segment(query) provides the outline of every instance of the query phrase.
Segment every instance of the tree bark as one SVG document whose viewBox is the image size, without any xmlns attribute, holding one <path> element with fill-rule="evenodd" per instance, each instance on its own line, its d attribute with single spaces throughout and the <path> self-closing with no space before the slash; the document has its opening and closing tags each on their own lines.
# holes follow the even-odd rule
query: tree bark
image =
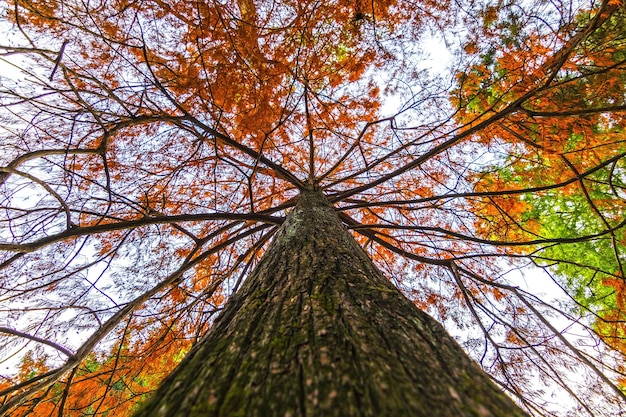
<svg viewBox="0 0 626 417">
<path fill-rule="evenodd" d="M 332 207 L 318 190 L 303 191 L 297 205 L 289 215 L 260 262 L 239 291 L 231 297 L 222 313 L 207 336 L 201 340 L 134 417 L 221 416 L 300 417 L 323 416 L 426 416 L 430 417 L 473 416 L 526 416 L 524 412 L 490 380 L 436 321 L 418 309 L 374 267 L 370 259 L 345 228 Z"/>
</svg>

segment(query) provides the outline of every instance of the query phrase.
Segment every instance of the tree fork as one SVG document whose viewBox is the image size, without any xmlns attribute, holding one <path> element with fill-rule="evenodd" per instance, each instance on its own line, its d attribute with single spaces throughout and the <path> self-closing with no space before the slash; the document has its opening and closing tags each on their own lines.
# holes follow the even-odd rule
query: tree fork
<svg viewBox="0 0 626 417">
<path fill-rule="evenodd" d="M 318 190 L 303 190 L 298 203 L 279 230 L 265 255 L 237 293 L 232 296 L 210 331 L 189 353 L 177 368 L 134 416 L 139 417 L 168 416 L 248 416 L 270 417 L 277 416 L 422 416 L 435 417 L 466 416 L 495 417 L 526 416 L 462 350 L 439 323 L 417 308 L 377 270 L 366 254 L 342 224 L 333 208 Z"/>
</svg>

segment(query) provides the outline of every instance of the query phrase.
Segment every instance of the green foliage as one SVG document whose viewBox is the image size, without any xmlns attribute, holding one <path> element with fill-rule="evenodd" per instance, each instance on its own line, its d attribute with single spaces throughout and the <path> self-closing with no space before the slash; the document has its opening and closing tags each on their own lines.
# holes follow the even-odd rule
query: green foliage
<svg viewBox="0 0 626 417">
<path fill-rule="evenodd" d="M 611 234 L 605 234 L 597 238 L 578 242 L 551 244 L 545 246 L 535 254 L 540 265 L 551 266 L 574 296 L 576 300 L 586 308 L 599 309 L 612 309 L 616 306 L 614 289 L 603 284 L 605 278 L 619 275 L 620 266 L 616 253 L 623 253 L 625 248 L 621 243 L 615 247 Z M 529 220 L 533 220 L 541 225 L 539 236 L 548 239 L 574 239 L 580 232 L 589 235 L 598 235 L 604 232 L 604 225 L 598 215 L 592 209 L 583 195 L 565 196 L 554 193 L 548 193 L 544 197 L 528 196 L 526 200 L 533 209 L 524 216 Z M 618 242 L 624 238 L 624 229 L 615 232 Z"/>
</svg>

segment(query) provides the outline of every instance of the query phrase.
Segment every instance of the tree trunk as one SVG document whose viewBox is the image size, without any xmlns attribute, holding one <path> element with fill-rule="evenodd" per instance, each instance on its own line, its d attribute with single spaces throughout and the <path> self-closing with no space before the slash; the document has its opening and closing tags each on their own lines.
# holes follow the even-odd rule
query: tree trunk
<svg viewBox="0 0 626 417">
<path fill-rule="evenodd" d="M 320 416 L 442 416 L 522 416 L 527 415 L 489 379 L 437 322 L 414 306 L 374 267 L 367 255 L 343 226 L 334 210 L 319 191 L 304 191 L 257 267 L 247 279 L 239 292 L 232 296 L 207 336 L 199 342 L 134 417 L 219 416 L 273 417 Z"/>
</svg>

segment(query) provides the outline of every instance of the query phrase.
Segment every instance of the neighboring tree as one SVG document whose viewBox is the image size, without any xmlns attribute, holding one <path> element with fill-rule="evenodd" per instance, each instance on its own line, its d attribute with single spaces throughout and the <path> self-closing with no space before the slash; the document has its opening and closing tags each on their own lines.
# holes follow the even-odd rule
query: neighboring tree
<svg viewBox="0 0 626 417">
<path fill-rule="evenodd" d="M 526 145 L 499 158 L 477 175 L 476 188 L 482 191 L 498 191 L 505 184 L 530 191 L 507 196 L 496 209 L 490 202 L 477 207 L 476 213 L 482 217 L 481 226 L 484 236 L 492 234 L 504 239 L 512 229 L 531 239 L 537 237 L 554 239 L 555 245 L 539 245 L 532 253 L 532 258 L 538 265 L 547 266 L 560 277 L 560 284 L 564 286 L 583 312 L 591 312 L 594 330 L 608 345 L 626 355 L 626 293 L 624 263 L 626 237 L 624 233 L 624 203 L 626 182 L 623 157 L 626 151 L 624 137 L 626 125 L 624 115 L 626 72 L 621 68 L 626 60 L 626 12 L 623 7 L 612 13 L 593 15 L 586 11 L 577 13 L 575 21 L 577 26 L 595 28 L 580 36 L 579 47 L 570 53 L 571 57 L 553 77 L 554 87 L 541 94 L 541 100 L 525 105 L 522 113 L 497 126 L 498 132 L 480 132 L 481 139 L 488 141 L 494 134 L 509 142 L 520 141 Z M 500 100 L 509 102 L 517 97 L 507 92 L 506 77 L 501 77 L 480 93 L 472 96 L 473 106 L 465 111 L 463 118 L 479 117 L 483 109 Z M 479 72 L 486 65 L 491 73 L 508 74 L 516 70 L 513 57 L 505 54 L 496 57 L 493 51 L 481 55 L 481 63 L 472 69 Z M 624 387 L 625 378 L 620 376 L 620 384 Z M 501 226 L 493 229 L 494 221 Z M 621 364 L 620 371 L 626 370 Z"/>
<path fill-rule="evenodd" d="M 130 415 L 140 408 L 145 415 L 173 415 L 158 399 L 187 412 L 261 415 L 320 412 L 411 415 L 423 410 L 441 415 L 521 415 L 434 321 L 403 298 L 438 318 L 485 371 L 531 415 L 554 414 L 550 394 L 558 391 L 576 414 L 609 415 L 624 407 L 624 242 L 626 65 L 626 13 L 621 1 L 555 3 L 546 1 L 477 3 L 418 1 L 264 1 L 217 2 L 12 0 L 1 5 L 9 41 L 0 47 L 4 62 L 1 79 L 0 236 L 1 358 L 9 369 L 0 382 L 0 415 Z M 438 38 L 453 52 L 448 70 L 434 71 L 425 45 Z M 544 299 L 548 282 L 572 299 Z M 525 279 L 516 272 L 534 264 L 547 271 Z M 154 399 L 145 401 L 170 372 Z"/>
</svg>

